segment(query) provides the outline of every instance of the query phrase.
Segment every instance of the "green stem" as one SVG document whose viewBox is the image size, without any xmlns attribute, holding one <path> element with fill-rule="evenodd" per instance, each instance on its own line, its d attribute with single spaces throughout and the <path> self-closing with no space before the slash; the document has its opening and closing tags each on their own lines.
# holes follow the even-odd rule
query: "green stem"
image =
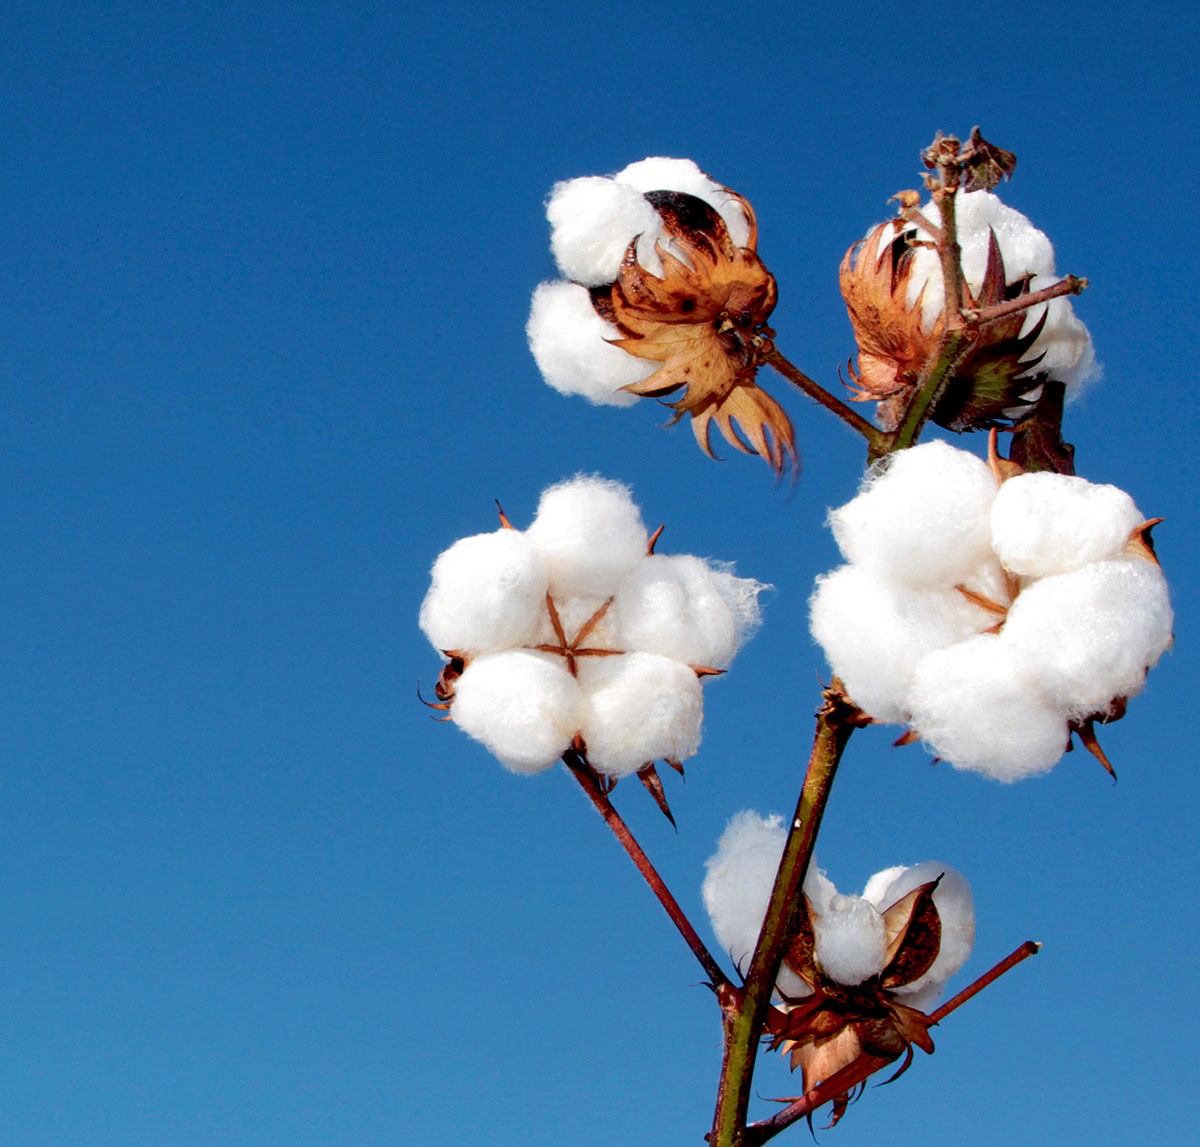
<svg viewBox="0 0 1200 1147">
<path fill-rule="evenodd" d="M 801 890 L 838 764 L 853 731 L 870 720 L 847 698 L 837 680 L 823 694 L 824 701 L 817 715 L 816 734 L 807 770 L 756 947 L 743 989 L 721 992 L 725 1042 L 725 1053 L 712 1129 L 708 1138 L 712 1147 L 746 1147 L 746 1122 L 753 1070 L 767 1011 L 785 951 L 797 923 Z"/>
</svg>

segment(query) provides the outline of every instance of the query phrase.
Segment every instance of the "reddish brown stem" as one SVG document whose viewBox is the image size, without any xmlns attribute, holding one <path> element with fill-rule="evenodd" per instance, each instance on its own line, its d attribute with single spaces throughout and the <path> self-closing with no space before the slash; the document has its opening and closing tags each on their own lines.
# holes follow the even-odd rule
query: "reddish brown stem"
<svg viewBox="0 0 1200 1147">
<path fill-rule="evenodd" d="M 707 948 L 628 827 L 615 809 L 592 769 L 574 749 L 563 755 L 563 761 L 639 871 L 704 970 L 715 989 L 729 984 L 729 980 Z"/>
<path fill-rule="evenodd" d="M 853 429 L 864 436 L 872 445 L 883 436 L 880 430 L 794 365 L 772 343 L 762 356 L 762 361 L 768 364 L 804 393 L 845 422 Z"/>
<path fill-rule="evenodd" d="M 1041 944 L 1033 941 L 1027 941 L 1011 954 L 928 1016 L 935 1025 L 1012 968 L 1027 958 L 1040 952 Z"/>
<path fill-rule="evenodd" d="M 1062 296 L 1079 294 L 1088 287 L 1088 279 L 1069 275 L 1053 285 L 992 306 L 978 309 L 964 309 L 963 315 L 970 326 L 985 326 L 1005 318 L 1010 315 Z"/>
</svg>

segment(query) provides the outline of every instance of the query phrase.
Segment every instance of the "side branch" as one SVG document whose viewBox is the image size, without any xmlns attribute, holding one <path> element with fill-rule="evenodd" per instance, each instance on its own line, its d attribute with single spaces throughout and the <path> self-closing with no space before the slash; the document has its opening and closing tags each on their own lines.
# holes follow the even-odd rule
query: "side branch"
<svg viewBox="0 0 1200 1147">
<path fill-rule="evenodd" d="M 872 446 L 885 437 L 884 433 L 798 368 L 777 349 L 773 343 L 769 343 L 763 350 L 761 361 L 769 365 L 804 393 L 842 420 L 854 430 L 865 437 Z"/>
<path fill-rule="evenodd" d="M 614 807 L 593 770 L 573 748 L 563 755 L 563 761 L 641 874 L 704 970 L 714 988 L 719 990 L 730 985 L 728 978 L 709 951 L 630 830 Z"/>
<path fill-rule="evenodd" d="M 725 1054 L 712 1130 L 708 1138 L 713 1147 L 743 1147 L 746 1143 L 746 1121 L 754 1064 L 766 1014 L 787 944 L 796 927 L 801 890 L 838 764 L 854 729 L 869 723 L 869 719 L 851 702 L 836 679 L 824 693 L 809 764 L 744 987 L 721 994 L 724 1024 Z"/>
</svg>

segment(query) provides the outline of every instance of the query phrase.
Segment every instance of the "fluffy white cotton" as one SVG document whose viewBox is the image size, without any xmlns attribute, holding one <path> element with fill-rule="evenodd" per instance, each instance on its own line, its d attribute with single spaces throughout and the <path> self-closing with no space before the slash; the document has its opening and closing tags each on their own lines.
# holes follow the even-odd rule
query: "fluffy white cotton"
<svg viewBox="0 0 1200 1147">
<path fill-rule="evenodd" d="M 857 896 L 834 895 L 824 912 L 814 916 L 813 923 L 816 956 L 823 971 L 830 979 L 847 986 L 858 985 L 883 970 L 886 947 L 886 935 L 882 917 L 874 905 Z"/>
<path fill-rule="evenodd" d="M 615 326 L 601 318 L 592 305 L 588 290 L 576 283 L 559 280 L 542 283 L 535 291 L 526 331 L 531 351 L 546 383 L 563 394 L 582 396 L 599 405 L 628 406 L 638 401 L 638 397 L 619 388 L 644 380 L 660 366 L 630 354 L 608 341 L 621 337 Z"/>
<path fill-rule="evenodd" d="M 973 898 L 969 884 L 959 872 L 939 862 L 929 861 L 913 866 L 888 869 L 872 877 L 862 896 L 882 911 L 922 885 L 942 877 L 932 896 L 941 922 L 942 934 L 938 956 L 925 974 L 912 982 L 894 990 L 910 1005 L 925 1010 L 938 996 L 947 980 L 959 970 L 969 957 L 973 947 L 975 931 Z"/>
<path fill-rule="evenodd" d="M 702 896 L 717 940 L 743 972 L 747 970 L 756 945 L 788 833 L 778 814 L 765 818 L 750 810 L 743 810 L 730 820 L 718 843 L 717 852 L 706 861 L 706 875 L 702 888 Z M 819 870 L 814 859 L 804 880 L 804 892 L 817 910 L 822 910 L 837 891 Z M 784 965 L 777 981 L 778 989 L 791 999 L 812 994 L 808 984 Z"/>
<path fill-rule="evenodd" d="M 629 184 L 602 177 L 585 177 L 558 183 L 553 189 L 547 204 L 547 216 L 552 228 L 551 249 L 561 271 L 566 277 L 586 286 L 599 286 L 615 281 L 626 249 L 637 235 L 646 235 L 652 239 L 661 233 L 661 220 L 656 210 L 640 191 Z"/>
<path fill-rule="evenodd" d="M 631 774 L 656 759 L 682 761 L 694 755 L 699 746 L 703 708 L 701 685 L 694 672 L 684 663 L 652 653 L 636 652 L 622 655 L 580 658 L 578 667 L 579 683 L 588 705 L 581 729 L 589 763 L 600 772 L 617 777 Z"/>
<path fill-rule="evenodd" d="M 1039 689 L 1076 719 L 1106 711 L 1114 698 L 1127 698 L 1141 691 L 1147 673 L 1171 644 L 1173 613 L 1165 580 L 1158 565 L 1135 558 L 1093 563 L 1073 572 L 1043 579 L 1023 590 L 1009 612 L 1003 634 L 1006 644 L 1026 659 Z"/>
<path fill-rule="evenodd" d="M 510 771 L 532 775 L 550 768 L 568 748 L 587 711 L 579 685 L 560 658 L 527 650 L 512 650 L 475 657 L 456 682 L 452 713 L 455 723 L 469 735 L 482 742 Z"/>
<path fill-rule="evenodd" d="M 964 274 L 972 290 L 978 290 L 986 270 L 990 228 L 996 235 L 1004 260 L 1006 280 L 1010 284 L 1030 274 L 1032 291 L 1057 283 L 1053 245 L 1023 214 L 1007 206 L 991 191 L 960 193 L 956 201 L 956 220 Z M 1097 373 L 1091 340 L 1085 326 L 1076 318 L 1068 298 L 1060 298 L 1045 306 L 1030 308 L 1020 333 L 1027 334 L 1045 313 L 1046 323 L 1026 358 L 1030 361 L 1042 354 L 1046 355 L 1034 370 L 1047 373 L 1072 388 L 1091 379 Z M 917 248 L 914 254 L 913 270 L 907 291 L 907 304 L 912 307 L 920 296 L 925 329 L 931 328 L 944 307 L 944 286 L 937 254 L 932 248 Z M 931 202 L 921 209 L 926 218 L 940 225 L 940 215 Z"/>
<path fill-rule="evenodd" d="M 997 635 L 983 634 L 925 656 L 916 667 L 908 697 L 910 723 L 935 754 L 961 769 L 981 772 L 997 780 L 1012 781 L 1049 770 L 1068 747 L 1068 728 L 1063 710 L 1044 698 L 1027 661 Z"/>
<path fill-rule="evenodd" d="M 1134 528 L 1144 520 L 1130 495 L 1114 486 L 1093 484 L 1082 478 L 1045 472 L 1013 476 L 1000 487 L 991 510 L 991 534 L 995 552 L 1006 568 L 1019 575 L 1039 578 L 1075 570 L 1094 561 L 1112 559 L 1121 554 Z"/>
<path fill-rule="evenodd" d="M 556 597 L 611 597 L 647 553 L 648 534 L 628 488 L 620 483 L 593 476 L 580 476 L 550 487 L 542 495 L 535 518 L 527 533 L 530 541 L 547 563 L 550 591 Z"/>
<path fill-rule="evenodd" d="M 507 528 L 490 533 L 461 539 L 438 557 L 432 569 L 431 586 L 420 608 L 419 625 L 437 650 L 461 652 L 493 651 L 525 643 L 535 630 L 544 607 L 548 578 L 545 562 L 521 532 Z"/>
<path fill-rule="evenodd" d="M 623 647 L 659 653 L 696 667 L 727 668 L 742 642 L 748 638 L 761 622 L 758 595 L 766 586 L 754 580 L 736 577 L 732 572 L 690 555 L 654 555 L 644 558 L 622 585 L 612 605 L 617 643 Z"/>
<path fill-rule="evenodd" d="M 627 166 L 613 178 L 642 192 L 662 190 L 683 192 L 705 201 L 720 214 L 735 245 L 744 247 L 749 240 L 750 226 L 745 213 L 726 187 L 718 183 L 701 170 L 692 160 L 663 157 L 650 157 Z"/>
<path fill-rule="evenodd" d="M 974 569 L 992 557 L 988 513 L 996 494 L 996 482 L 988 466 L 980 458 L 936 440 L 898 453 L 869 471 L 859 494 L 847 504 L 830 512 L 829 522 L 842 553 L 853 563 L 914 586 L 948 588 L 966 579 Z"/>
<path fill-rule="evenodd" d="M 877 720 L 892 723 L 903 722 L 915 668 L 926 655 L 989 628 L 997 619 L 966 599 L 956 589 L 918 590 L 890 581 L 871 570 L 848 564 L 819 579 L 809 605 L 812 636 L 822 647 L 834 673 L 840 677 L 857 705 Z"/>
</svg>

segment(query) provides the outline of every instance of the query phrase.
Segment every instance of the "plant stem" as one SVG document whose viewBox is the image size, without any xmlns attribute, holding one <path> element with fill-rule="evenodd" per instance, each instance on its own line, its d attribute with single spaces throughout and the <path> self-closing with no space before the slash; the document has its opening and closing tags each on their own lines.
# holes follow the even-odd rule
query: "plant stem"
<svg viewBox="0 0 1200 1147">
<path fill-rule="evenodd" d="M 1069 275 L 1058 282 L 1050 286 L 995 305 L 975 310 L 965 310 L 963 314 L 969 326 L 985 326 L 1018 312 L 1062 296 L 1079 294 L 1088 287 L 1088 279 Z"/>
<path fill-rule="evenodd" d="M 894 1062 L 864 1053 L 829 1078 L 825 1080 L 768 1119 L 751 1124 L 747 1129 L 747 1139 L 750 1144 L 761 1144 L 838 1096 L 851 1091 L 877 1071 Z M 931 1025 L 939 1022 L 1019 963 L 1040 950 L 1040 944 L 1028 941 L 928 1016 Z"/>
<path fill-rule="evenodd" d="M 810 861 L 823 814 L 840 759 L 854 729 L 870 721 L 846 696 L 836 678 L 823 695 L 823 704 L 818 711 L 815 738 L 807 770 L 756 947 L 742 991 L 725 992 L 722 998 L 725 1052 L 710 1140 L 712 1147 L 746 1147 L 746 1122 L 753 1069 L 766 1014 L 787 944 L 796 927 L 802 883 Z"/>
<path fill-rule="evenodd" d="M 872 447 L 878 439 L 884 438 L 884 433 L 846 404 L 828 391 L 798 368 L 777 349 L 772 342 L 762 356 L 762 361 L 770 365 L 779 373 L 804 393 L 848 424 L 851 428 L 865 437 Z"/>
<path fill-rule="evenodd" d="M 704 970 L 714 988 L 730 985 L 728 978 L 709 951 L 626 824 L 615 809 L 593 770 L 573 748 L 563 755 L 563 761 L 613 833 L 651 889 Z"/>
</svg>

